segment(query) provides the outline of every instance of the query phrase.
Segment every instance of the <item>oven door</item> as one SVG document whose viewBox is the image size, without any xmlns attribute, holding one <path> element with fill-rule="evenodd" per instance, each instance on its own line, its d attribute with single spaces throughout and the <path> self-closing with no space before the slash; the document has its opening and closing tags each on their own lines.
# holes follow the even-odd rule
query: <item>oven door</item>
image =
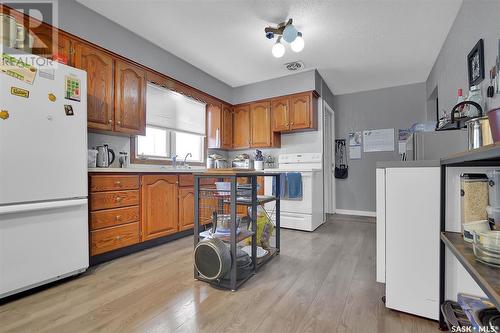
<svg viewBox="0 0 500 333">
<path fill-rule="evenodd" d="M 288 199 L 281 199 L 280 203 L 282 212 L 300 213 L 307 214 L 312 214 L 312 201 L 313 193 L 312 195 L 313 172 L 301 171 L 302 179 L 302 190 L 303 194 L 302 199 L 286 200 Z M 272 195 L 272 177 L 265 177 L 265 195 Z"/>
</svg>

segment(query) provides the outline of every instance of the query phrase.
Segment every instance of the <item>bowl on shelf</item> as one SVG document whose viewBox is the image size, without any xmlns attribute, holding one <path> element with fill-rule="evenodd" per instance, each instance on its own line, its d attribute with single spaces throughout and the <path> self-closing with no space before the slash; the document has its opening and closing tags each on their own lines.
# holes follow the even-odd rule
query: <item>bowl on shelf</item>
<svg viewBox="0 0 500 333">
<path fill-rule="evenodd" d="M 471 243 L 474 241 L 474 235 L 477 233 L 485 232 L 490 231 L 490 225 L 488 220 L 479 220 L 481 221 L 476 221 L 465 223 L 463 225 L 463 236 L 465 241 Z"/>
<path fill-rule="evenodd" d="M 474 254 L 479 261 L 495 266 L 500 267 L 500 231 L 488 231 L 484 232 L 478 232 L 474 233 L 474 237 L 473 248 Z"/>
</svg>

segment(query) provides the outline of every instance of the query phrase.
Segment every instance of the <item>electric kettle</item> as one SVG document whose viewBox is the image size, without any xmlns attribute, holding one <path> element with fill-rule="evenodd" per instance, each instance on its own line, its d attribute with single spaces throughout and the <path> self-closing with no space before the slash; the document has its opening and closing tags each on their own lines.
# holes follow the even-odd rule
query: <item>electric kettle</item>
<svg viewBox="0 0 500 333">
<path fill-rule="evenodd" d="M 96 162 L 97 167 L 108 167 L 112 164 L 115 159 L 115 154 L 113 150 L 109 148 L 107 144 L 102 144 L 104 145 L 98 146 L 95 148 L 98 152 L 97 157 L 97 164 Z"/>
</svg>

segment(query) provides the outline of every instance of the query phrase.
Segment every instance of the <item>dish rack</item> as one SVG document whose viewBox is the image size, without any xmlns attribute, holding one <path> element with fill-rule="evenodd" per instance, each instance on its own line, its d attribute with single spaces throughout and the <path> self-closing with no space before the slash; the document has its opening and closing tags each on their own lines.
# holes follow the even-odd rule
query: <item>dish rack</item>
<svg viewBox="0 0 500 333">
<path fill-rule="evenodd" d="M 217 238 L 228 245 L 232 260 L 228 278 L 213 280 L 204 278 L 195 267 L 194 272 L 194 278 L 209 283 L 215 287 L 235 291 L 249 279 L 258 272 L 261 267 L 267 263 L 280 252 L 280 196 L 265 196 L 257 195 L 258 186 L 256 177 L 274 177 L 276 189 L 275 193 L 279 193 L 280 177 L 279 173 L 250 172 L 246 171 L 232 172 L 228 171 L 227 173 L 218 172 L 215 174 L 211 172 L 199 173 L 194 174 L 195 211 L 194 224 L 194 248 L 203 239 L 209 237 Z M 268 220 L 274 222 L 274 237 L 271 238 L 265 257 L 257 258 L 258 210 L 264 213 Z M 243 278 L 238 276 L 237 258 L 238 245 L 243 243 L 251 248 L 252 273 Z M 212 232 L 218 216 L 224 219 L 225 228 L 223 232 Z M 271 202 L 276 202 L 271 212 L 265 209 L 264 205 Z"/>
</svg>

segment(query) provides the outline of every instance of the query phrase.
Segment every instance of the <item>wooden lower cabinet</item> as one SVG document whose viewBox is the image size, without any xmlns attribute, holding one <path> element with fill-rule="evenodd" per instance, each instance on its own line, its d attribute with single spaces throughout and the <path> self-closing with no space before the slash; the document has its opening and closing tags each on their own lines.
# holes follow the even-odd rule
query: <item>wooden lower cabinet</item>
<svg viewBox="0 0 500 333">
<path fill-rule="evenodd" d="M 186 187 L 184 188 L 179 188 L 178 200 L 179 210 L 179 217 L 178 221 L 179 231 L 187 230 L 194 227 L 194 189 L 191 187 Z"/>
<path fill-rule="evenodd" d="M 122 224 L 139 221 L 140 219 L 140 211 L 139 206 L 131 206 L 122 208 L 101 210 L 99 211 L 94 211 L 90 213 L 90 229 L 93 230 L 110 227 L 116 226 Z"/>
<path fill-rule="evenodd" d="M 140 240 L 140 229 L 139 222 L 135 222 L 127 224 L 99 230 L 91 231 L 91 255 L 93 256 L 138 243 Z"/>
<path fill-rule="evenodd" d="M 145 241 L 178 232 L 178 179 L 177 175 L 143 175 L 141 188 L 142 196 L 142 213 L 141 217 L 142 229 L 142 241 Z"/>
<path fill-rule="evenodd" d="M 129 191 L 123 191 L 101 192 L 93 193 L 90 198 L 90 206 L 93 211 L 104 209 L 123 207 L 139 204 L 139 190 L 131 190 Z"/>
<path fill-rule="evenodd" d="M 91 257 L 102 254 L 135 244 L 189 230 L 194 228 L 195 207 L 194 178 L 193 174 L 141 174 L 117 173 L 111 174 L 91 173 L 89 177 L 89 210 L 90 250 Z M 212 211 L 217 205 L 217 198 L 202 199 L 200 211 L 200 225 L 205 225 L 211 222 Z M 215 188 L 216 178 L 205 178 L 200 179 L 200 186 Z"/>
<path fill-rule="evenodd" d="M 139 189 L 139 175 L 92 175 L 91 178 L 89 191 L 93 192 L 114 191 L 125 190 L 130 190 Z"/>
</svg>

